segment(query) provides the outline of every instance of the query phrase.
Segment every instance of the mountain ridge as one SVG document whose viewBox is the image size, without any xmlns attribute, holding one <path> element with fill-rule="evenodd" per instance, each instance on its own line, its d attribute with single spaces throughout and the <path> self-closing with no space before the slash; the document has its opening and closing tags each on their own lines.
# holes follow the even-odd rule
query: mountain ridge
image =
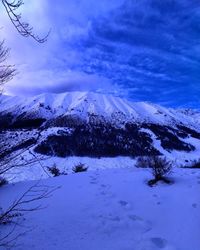
<svg viewBox="0 0 200 250">
<path fill-rule="evenodd" d="M 144 121 L 164 124 L 169 123 L 173 124 L 174 120 L 176 120 L 176 122 L 193 124 L 193 126 L 200 125 L 200 112 L 191 113 L 187 114 L 187 109 L 182 109 L 182 110 L 170 108 L 166 108 L 159 105 L 146 102 L 131 102 L 121 98 L 110 95 L 98 94 L 90 92 L 68 92 L 60 94 L 43 94 L 33 97 L 26 98 L 24 97 L 3 97 L 1 102 L 0 109 L 0 114 L 12 113 L 16 116 L 31 116 L 38 118 L 49 119 L 65 115 L 77 115 L 84 119 L 89 115 L 94 115 L 103 116 L 107 118 L 118 117 L 124 121 L 129 121 L 133 119 L 137 122 L 144 122 Z"/>
<path fill-rule="evenodd" d="M 197 112 L 178 110 L 144 102 L 132 102 L 116 97 L 88 92 L 70 92 L 61 94 L 45 94 L 30 98 L 14 97 L 2 97 L 2 101 L 0 106 L 0 119 L 1 137 L 4 142 L 5 147 L 2 147 L 4 151 L 9 152 L 20 148 L 32 146 L 36 153 L 53 156 L 54 155 L 64 157 L 73 155 L 82 156 L 116 156 L 120 155 L 125 156 L 154 155 L 168 155 L 176 151 L 179 155 L 181 152 L 192 153 L 199 152 L 200 148 L 200 114 Z"/>
</svg>

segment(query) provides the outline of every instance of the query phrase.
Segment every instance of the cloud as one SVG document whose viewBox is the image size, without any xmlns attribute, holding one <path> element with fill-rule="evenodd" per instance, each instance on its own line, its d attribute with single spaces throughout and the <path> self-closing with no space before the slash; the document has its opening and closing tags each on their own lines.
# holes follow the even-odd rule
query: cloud
<svg viewBox="0 0 200 250">
<path fill-rule="evenodd" d="M 14 94 L 27 95 L 45 92 L 59 92 L 77 90 L 99 91 L 111 93 L 133 100 L 163 103 L 172 106 L 199 106 L 199 102 L 197 97 L 200 93 L 200 53 L 199 37 L 200 25 L 200 8 L 197 1 L 185 0 L 167 0 L 163 1 L 157 0 L 103 0 L 99 1 L 89 0 L 62 0 L 53 4 L 47 0 L 31 0 L 25 2 L 22 12 L 24 19 L 33 24 L 35 32 L 39 34 L 44 34 L 51 28 L 51 33 L 47 43 L 40 45 L 31 40 L 20 37 L 0 8 L 0 22 L 4 27 L 0 32 L 0 36 L 5 38 L 8 46 L 12 48 L 10 62 L 16 64 L 20 74 L 7 86 L 7 92 Z"/>
<path fill-rule="evenodd" d="M 78 67 L 76 67 L 77 62 L 82 60 L 82 52 L 78 51 L 74 46 L 75 42 L 78 43 L 80 39 L 87 37 L 90 28 L 91 20 L 96 17 L 107 11 L 116 5 L 116 1 L 111 0 L 106 6 L 106 0 L 94 4 L 94 1 L 86 0 L 76 1 L 72 0 L 66 1 L 62 0 L 57 4 L 52 5 L 46 0 L 39 0 L 35 1 L 27 1 L 21 10 L 23 18 L 34 26 L 34 32 L 41 35 L 46 33 L 51 27 L 51 32 L 48 41 L 44 44 L 38 44 L 34 41 L 30 39 L 26 39 L 22 37 L 17 33 L 2 9 L 0 9 L 0 21 L 4 28 L 0 32 L 1 37 L 5 38 L 7 44 L 12 50 L 11 52 L 10 63 L 15 64 L 18 71 L 18 76 L 9 83 L 6 88 L 7 93 L 24 95 L 51 91 L 56 92 L 76 90 L 90 90 L 97 91 L 105 89 L 105 85 L 110 88 L 110 80 L 103 76 L 101 78 L 98 73 L 90 74 L 84 72 L 80 72 Z M 41 21 L 38 24 L 37 20 Z"/>
<path fill-rule="evenodd" d="M 7 85 L 7 93 L 13 95 L 13 94 L 18 95 L 33 95 L 50 92 L 55 93 L 59 93 L 71 91 L 90 91 L 107 92 L 107 88 L 112 87 L 108 79 L 94 75 L 90 75 L 85 73 L 72 71 L 64 72 L 53 72 L 49 70 L 43 70 L 39 71 L 38 70 L 36 75 L 35 72 L 29 72 L 23 76 L 23 83 L 27 81 L 27 84 L 21 84 L 21 78 L 19 75 L 14 82 Z M 32 83 L 30 86 L 30 80 Z"/>
<path fill-rule="evenodd" d="M 115 82 L 129 90 L 128 96 L 137 100 L 142 97 L 145 100 L 162 103 L 167 99 L 169 104 L 173 106 L 189 104 L 189 100 L 193 98 L 196 93 L 200 94 L 200 60 L 198 52 L 200 48 L 198 40 L 198 36 L 200 28 L 200 16 L 199 7 L 196 1 L 191 1 L 187 0 L 181 1 L 166 0 L 164 3 L 158 0 L 144 0 L 138 1 L 126 0 L 121 8 L 115 9 L 106 17 L 94 21 L 90 36 L 88 40 L 84 41 L 85 49 L 85 60 L 83 60 L 82 68 L 89 68 L 91 72 L 99 71 L 108 76 Z M 131 92 L 131 88 L 145 86 L 145 89 L 150 89 L 151 94 L 146 94 L 145 90 Z M 95 57 L 95 62 L 90 60 L 90 51 Z"/>
</svg>

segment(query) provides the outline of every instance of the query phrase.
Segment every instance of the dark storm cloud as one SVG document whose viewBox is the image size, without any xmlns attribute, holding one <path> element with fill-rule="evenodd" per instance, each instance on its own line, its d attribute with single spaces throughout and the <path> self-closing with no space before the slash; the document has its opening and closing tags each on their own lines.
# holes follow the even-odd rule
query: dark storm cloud
<svg viewBox="0 0 200 250">
<path fill-rule="evenodd" d="M 139 1 L 129 0 L 124 2 L 121 7 L 112 11 L 108 16 L 94 22 L 88 40 L 84 41 L 84 46 L 87 52 L 82 65 L 82 68 L 90 72 L 100 72 L 125 88 L 130 89 L 128 93 L 130 98 L 140 99 L 141 96 L 146 100 L 178 106 L 179 105 L 187 105 L 193 97 L 196 103 L 198 103 L 197 97 L 200 92 L 200 58 L 199 54 L 200 50 L 200 7 L 198 1 L 177 1 L 169 0 L 163 1 L 157 0 Z M 141 90 L 135 91 L 131 91 L 131 86 Z M 93 54 L 96 61 L 89 61 Z"/>
<path fill-rule="evenodd" d="M 173 106 L 199 106 L 200 84 L 200 11 L 199 1 L 191 0 L 123 0 L 111 1 L 103 0 L 98 2 L 91 0 L 62 1 L 51 8 L 48 0 L 37 1 L 32 4 L 27 5 L 30 14 L 33 7 L 38 11 L 43 24 L 38 31 L 42 32 L 52 26 L 52 34 L 47 44 L 41 48 L 30 41 L 23 41 L 23 53 L 19 52 L 19 47 L 16 43 L 16 38 L 10 39 L 10 30 L 8 34 L 8 40 L 13 48 L 13 60 L 17 60 L 22 73 L 8 88 L 10 92 L 23 94 L 27 93 L 32 94 L 44 92 L 58 92 L 78 90 L 88 90 L 113 93 L 137 101 L 145 100 Z M 35 15 L 31 14 L 30 18 L 34 21 Z"/>
</svg>

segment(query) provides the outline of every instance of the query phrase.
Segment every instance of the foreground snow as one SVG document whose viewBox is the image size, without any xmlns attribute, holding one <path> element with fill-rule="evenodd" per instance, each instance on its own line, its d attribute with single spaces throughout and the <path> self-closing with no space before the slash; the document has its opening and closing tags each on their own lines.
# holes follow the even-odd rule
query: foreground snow
<svg viewBox="0 0 200 250">
<path fill-rule="evenodd" d="M 60 186 L 48 200 L 42 201 L 42 203 L 48 205 L 46 209 L 25 215 L 24 224 L 26 228 L 17 228 L 16 233 L 22 232 L 27 229 L 32 229 L 32 231 L 19 238 L 18 245 L 14 250 L 25 250 L 29 249 L 36 250 L 125 250 L 199 250 L 200 244 L 199 232 L 200 224 L 200 198 L 199 194 L 200 182 L 200 171 L 188 169 L 174 169 L 172 176 L 175 183 L 171 185 L 160 184 L 152 188 L 146 185 L 146 181 L 152 177 L 148 169 L 137 169 L 131 166 L 130 168 L 118 169 L 96 170 L 85 173 L 75 174 L 42 180 L 41 183 L 47 185 L 56 187 Z M 0 189 L 1 203 L 5 206 L 30 186 L 34 183 L 30 181 L 6 186 Z M 9 229 L 5 227 L 4 230 Z"/>
</svg>

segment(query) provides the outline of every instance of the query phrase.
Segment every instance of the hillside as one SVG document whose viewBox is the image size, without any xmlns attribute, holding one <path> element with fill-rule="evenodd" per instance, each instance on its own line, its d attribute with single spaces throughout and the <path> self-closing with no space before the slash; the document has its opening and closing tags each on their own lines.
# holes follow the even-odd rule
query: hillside
<svg viewBox="0 0 200 250">
<path fill-rule="evenodd" d="M 34 146 L 33 150 L 37 153 L 45 155 L 62 157 L 71 156 L 83 156 L 102 157 L 125 156 L 154 155 L 158 155 L 162 154 L 167 155 L 172 152 L 197 153 L 200 147 L 199 141 L 200 135 L 199 113 L 187 110 L 181 110 L 169 109 L 156 105 L 148 103 L 132 103 L 122 99 L 108 95 L 104 95 L 86 92 L 72 92 L 61 94 L 46 94 L 29 98 L 3 96 L 1 99 L 0 124 L 2 132 L 1 137 L 3 142 L 1 155 L 3 157 L 14 151 L 28 147 Z"/>
<path fill-rule="evenodd" d="M 45 94 L 30 98 L 2 96 L 1 98 L 0 121 L 2 146 L 0 156 L 4 157 L 13 152 L 31 147 L 34 152 L 44 155 L 61 157 L 74 156 L 107 157 L 123 156 L 156 155 L 185 155 L 186 160 L 198 155 L 200 151 L 200 124 L 199 119 L 200 115 L 197 111 L 168 109 L 161 106 L 143 102 L 137 103 L 133 103 L 126 100 L 108 95 L 97 94 L 88 92 L 70 92 L 62 94 Z"/>
</svg>

